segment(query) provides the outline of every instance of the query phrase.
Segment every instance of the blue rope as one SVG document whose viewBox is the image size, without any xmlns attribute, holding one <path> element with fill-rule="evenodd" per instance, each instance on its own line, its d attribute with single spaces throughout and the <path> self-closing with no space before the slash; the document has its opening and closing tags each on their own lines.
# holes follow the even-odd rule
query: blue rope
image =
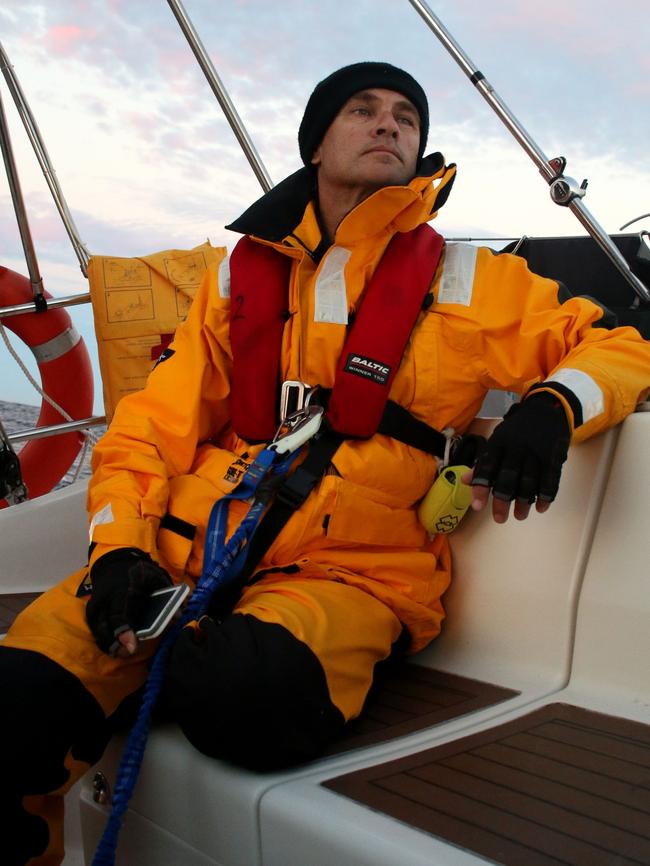
<svg viewBox="0 0 650 866">
<path fill-rule="evenodd" d="M 118 769 L 112 801 L 112 809 L 92 862 L 92 866 L 114 866 L 120 830 L 140 771 L 150 727 L 153 708 L 162 687 L 168 656 L 182 629 L 190 622 L 199 619 L 206 611 L 215 590 L 224 588 L 236 578 L 245 560 L 248 544 L 256 529 L 265 508 L 264 501 L 255 501 L 227 543 L 226 538 L 229 505 L 232 500 L 248 500 L 254 496 L 260 482 L 270 470 L 275 474 L 284 474 L 300 451 L 293 452 L 277 463 L 278 454 L 265 448 L 249 468 L 233 493 L 218 500 L 212 508 L 207 529 L 202 574 L 181 616 L 169 629 L 153 657 L 137 718 L 129 734 Z"/>
</svg>

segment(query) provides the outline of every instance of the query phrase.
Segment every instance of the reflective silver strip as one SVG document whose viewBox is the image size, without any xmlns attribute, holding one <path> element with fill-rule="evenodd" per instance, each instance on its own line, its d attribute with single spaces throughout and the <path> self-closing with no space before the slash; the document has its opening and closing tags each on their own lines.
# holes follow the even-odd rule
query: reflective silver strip
<svg viewBox="0 0 650 866">
<path fill-rule="evenodd" d="M 446 247 L 443 271 L 438 290 L 437 303 L 456 304 L 467 306 L 471 306 L 478 248 L 472 244 L 460 243 L 448 243 Z"/>
<path fill-rule="evenodd" d="M 227 256 L 221 260 L 218 270 L 218 288 L 220 297 L 225 299 L 230 297 L 230 274 L 229 257 Z"/>
<path fill-rule="evenodd" d="M 575 395 L 581 404 L 583 416 L 583 423 L 586 423 L 604 411 L 604 396 L 602 390 L 596 381 L 586 373 L 580 370 L 572 368 L 564 368 L 555 372 L 546 383 L 552 387 L 553 382 L 557 382 L 570 389 Z"/>
<path fill-rule="evenodd" d="M 60 334 L 48 341 L 30 348 L 38 364 L 44 363 L 55 360 L 64 355 L 78 343 L 81 338 L 75 327 L 71 326 Z"/>
<path fill-rule="evenodd" d="M 111 503 L 109 503 L 93 516 L 89 528 L 89 539 L 91 543 L 93 539 L 93 533 L 96 526 L 108 524 L 115 522 Z"/>
<path fill-rule="evenodd" d="M 348 316 L 347 293 L 345 275 L 345 268 L 351 256 L 351 250 L 343 247 L 332 246 L 321 264 L 315 287 L 315 302 L 314 321 L 319 322 L 343 324 L 348 324 Z"/>
</svg>

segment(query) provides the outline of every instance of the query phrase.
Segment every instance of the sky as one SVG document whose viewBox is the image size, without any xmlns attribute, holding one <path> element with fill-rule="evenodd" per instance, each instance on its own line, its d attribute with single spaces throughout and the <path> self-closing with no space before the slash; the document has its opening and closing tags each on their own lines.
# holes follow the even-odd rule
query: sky
<svg viewBox="0 0 650 866">
<path fill-rule="evenodd" d="M 165 0 L 4 0 L 0 6 L 0 38 L 38 124 L 63 191 L 82 238 L 91 253 L 133 257 L 164 249 L 192 247 L 206 240 L 231 248 L 237 237 L 223 228 L 261 194 L 261 189 Z M 407 0 L 220 0 L 185 0 L 184 5 L 274 183 L 300 167 L 296 135 L 304 106 L 315 84 L 338 67 L 361 60 L 385 60 L 410 71 L 423 86 L 429 99 L 431 119 L 428 152 L 439 150 L 460 168 L 453 192 L 434 225 L 448 238 L 511 237 L 585 233 L 572 214 L 550 202 L 548 188 L 531 161 Z M 585 205 L 609 233 L 650 209 L 650 13 L 647 0 L 547 0 L 542 5 L 523 0 L 429 0 L 429 5 L 547 157 L 566 156 L 568 176 L 590 180 Z M 87 285 L 3 80 L 0 89 L 44 285 L 53 296 L 87 291 Z M 0 265 L 27 274 L 7 181 L 0 170 Z M 37 405 L 41 400 L 0 343 L 0 399 Z M 97 364 L 90 307 L 70 311 Z M 30 352 L 14 337 L 13 344 L 35 374 Z M 630 229 L 650 228 L 649 218 Z M 97 394 L 95 411 L 102 414 L 101 395 Z"/>
</svg>

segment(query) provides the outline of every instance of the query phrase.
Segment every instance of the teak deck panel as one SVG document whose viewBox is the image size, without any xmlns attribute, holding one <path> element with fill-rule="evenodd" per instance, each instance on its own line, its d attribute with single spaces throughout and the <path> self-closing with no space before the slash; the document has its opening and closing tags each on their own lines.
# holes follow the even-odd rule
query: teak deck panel
<svg viewBox="0 0 650 866">
<path fill-rule="evenodd" d="M 4 634 L 18 614 L 30 603 L 38 597 L 41 593 L 37 592 L 23 593 L 4 594 L 0 595 L 0 634 Z"/>
<path fill-rule="evenodd" d="M 336 754 L 353 749 L 379 743 L 423 729 L 489 706 L 517 695 L 516 691 L 487 683 L 450 674 L 409 663 L 396 664 L 390 676 L 382 679 L 379 687 L 373 690 L 360 717 L 348 726 L 345 732 L 328 750 L 327 754 Z"/>
<path fill-rule="evenodd" d="M 552 704 L 506 724 L 406 757 L 322 783 L 330 789 L 410 825 L 505 866 L 648 866 L 650 862 L 650 726 L 564 704 Z"/>
</svg>

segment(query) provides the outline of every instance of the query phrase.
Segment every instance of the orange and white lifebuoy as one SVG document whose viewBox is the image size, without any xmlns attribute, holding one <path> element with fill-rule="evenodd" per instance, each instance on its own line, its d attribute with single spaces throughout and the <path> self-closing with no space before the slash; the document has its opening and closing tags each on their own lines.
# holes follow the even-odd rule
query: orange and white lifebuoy
<svg viewBox="0 0 650 866">
<path fill-rule="evenodd" d="M 75 420 L 91 417 L 93 406 L 93 374 L 89 355 L 83 340 L 74 327 L 68 313 L 63 309 L 49 309 L 43 312 L 1 317 L 2 324 L 18 336 L 32 350 L 39 369 L 43 391 Z M 82 430 L 29 441 L 20 452 L 19 457 L 23 479 L 31 499 L 50 491 L 65 474 L 75 459 L 85 439 Z M 33 300 L 33 292 L 28 278 L 0 265 L 0 307 L 26 303 Z M 37 423 L 38 427 L 61 423 L 67 420 L 44 399 Z M 6 500 L 0 500 L 0 507 L 6 506 Z"/>
</svg>

